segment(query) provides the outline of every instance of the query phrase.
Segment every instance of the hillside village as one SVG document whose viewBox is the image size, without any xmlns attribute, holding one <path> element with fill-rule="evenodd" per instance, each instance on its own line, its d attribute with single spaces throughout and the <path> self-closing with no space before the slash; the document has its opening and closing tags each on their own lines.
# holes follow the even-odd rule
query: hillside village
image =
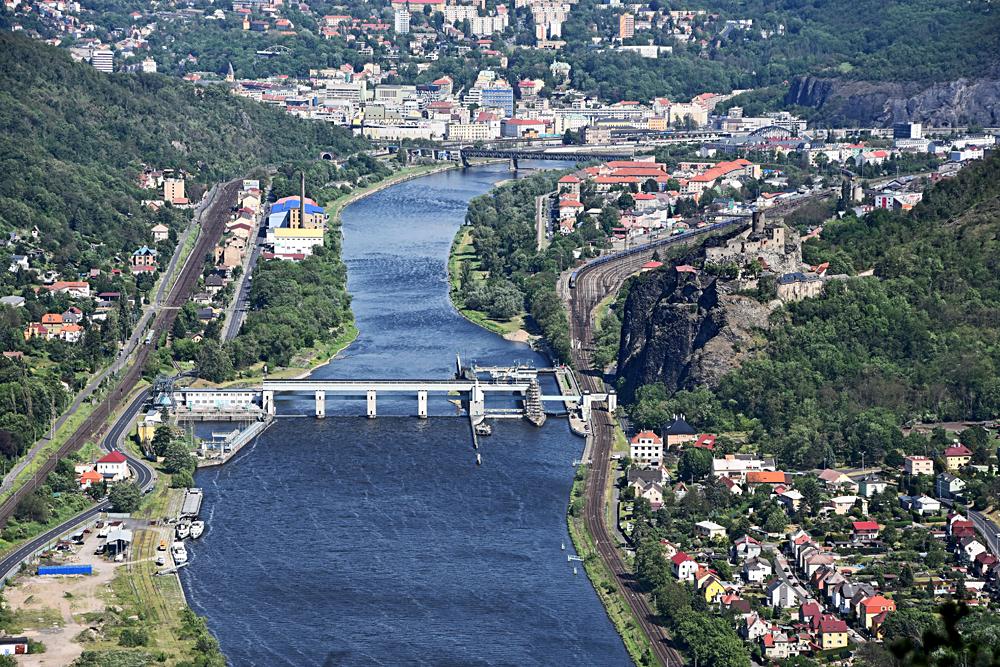
<svg viewBox="0 0 1000 667">
<path fill-rule="evenodd" d="M 1000 602 L 1000 562 L 997 557 L 996 524 L 970 507 L 981 505 L 978 499 L 963 493 L 969 484 L 996 483 L 998 443 L 993 432 L 975 425 L 959 433 L 936 432 L 931 440 L 941 444 L 927 456 L 894 454 L 882 465 L 858 469 L 783 471 L 770 456 L 744 449 L 728 437 L 698 432 L 680 414 L 659 433 L 647 430 L 633 434 L 620 476 L 619 524 L 627 542 L 642 550 L 647 542 L 674 579 L 687 585 L 707 606 L 724 614 L 755 655 L 771 663 L 803 654 L 831 662 L 848 657 L 861 643 L 880 640 L 898 612 L 930 607 L 950 598 L 990 609 Z M 974 448 L 961 443 L 959 437 L 976 441 Z"/>
</svg>

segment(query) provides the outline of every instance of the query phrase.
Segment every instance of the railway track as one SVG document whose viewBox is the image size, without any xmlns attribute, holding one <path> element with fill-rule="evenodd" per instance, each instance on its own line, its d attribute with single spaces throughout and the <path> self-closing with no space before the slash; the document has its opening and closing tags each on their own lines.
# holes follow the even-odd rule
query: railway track
<svg viewBox="0 0 1000 667">
<path fill-rule="evenodd" d="M 604 500 L 609 481 L 611 455 L 614 439 L 614 416 L 607 412 L 599 410 L 593 412 L 592 425 L 594 440 L 591 471 L 585 490 L 585 523 L 594 540 L 598 554 L 614 577 L 616 585 L 651 643 L 655 656 L 661 664 L 670 667 L 680 667 L 685 663 L 679 652 L 671 646 L 665 629 L 655 622 L 656 614 L 647 598 L 639 589 L 638 582 L 626 566 L 605 521 Z M 608 294 L 616 292 L 625 280 L 650 260 L 655 248 L 599 265 L 586 266 L 577 272 L 576 284 L 571 296 L 571 315 L 570 319 L 571 339 L 579 342 L 573 352 L 575 364 L 579 370 L 582 389 L 597 393 L 606 390 L 601 372 L 592 368 L 590 358 L 593 346 L 593 312 L 602 299 Z"/>
<path fill-rule="evenodd" d="M 222 235 L 231 207 L 234 202 L 241 180 L 233 180 L 223 185 L 219 194 L 202 218 L 202 228 L 193 250 L 187 259 L 165 302 L 156 312 L 150 326 L 152 343 L 138 347 L 131 365 L 119 381 L 101 401 L 90 415 L 54 454 L 41 464 L 36 474 L 0 506 L 0 525 L 5 524 L 21 500 L 43 484 L 47 475 L 60 459 L 79 448 L 94 435 L 102 432 L 106 427 L 106 423 L 122 400 L 129 395 L 141 377 L 142 371 L 151 354 L 156 351 L 160 337 L 171 330 L 180 308 L 187 300 L 198 281 L 205 256 L 212 250 Z"/>
<path fill-rule="evenodd" d="M 681 667 L 685 664 L 682 655 L 672 645 L 666 629 L 655 622 L 657 615 L 650 602 L 642 592 L 634 575 L 627 567 L 606 523 L 604 501 L 609 482 L 615 427 L 614 416 L 606 411 L 595 410 L 592 419 L 593 445 L 591 471 L 585 490 L 585 523 L 593 538 L 598 554 L 614 577 L 617 587 L 650 641 L 656 658 L 665 667 Z M 606 390 L 602 369 L 594 369 L 591 362 L 593 347 L 593 324 L 596 307 L 607 295 L 617 293 L 627 278 L 637 273 L 659 248 L 685 242 L 710 232 L 726 231 L 741 224 L 737 219 L 693 234 L 686 234 L 648 248 L 639 247 L 627 253 L 588 264 L 576 271 L 569 298 L 570 312 L 570 337 L 574 342 L 573 357 L 583 389 L 597 394 Z M 769 214 L 785 213 L 809 201 L 827 196 L 819 193 L 773 208 Z"/>
</svg>

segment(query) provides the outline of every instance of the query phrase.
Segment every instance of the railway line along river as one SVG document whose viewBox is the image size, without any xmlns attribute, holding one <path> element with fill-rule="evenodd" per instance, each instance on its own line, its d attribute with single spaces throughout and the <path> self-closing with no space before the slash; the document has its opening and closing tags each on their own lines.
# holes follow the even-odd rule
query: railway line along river
<svg viewBox="0 0 1000 667">
<path fill-rule="evenodd" d="M 416 398 L 379 398 L 379 419 L 365 420 L 363 400 L 328 398 L 326 420 L 308 417 L 279 419 L 258 441 L 225 466 L 199 471 L 196 482 L 205 490 L 206 535 L 190 546 L 190 566 L 180 573 L 189 604 L 206 617 L 232 665 L 628 665 L 631 661 L 584 573 L 573 576 L 565 514 L 573 473 L 571 462 L 581 454 L 583 442 L 571 434 L 564 419 L 550 419 L 541 430 L 521 420 L 501 420 L 481 445 L 483 466 L 476 466 L 467 420 L 455 418 L 455 407 L 444 397 L 430 400 L 430 420 L 415 419 Z M 344 255 L 360 338 L 333 362 L 314 371 L 318 377 L 450 377 L 457 355 L 480 364 L 547 363 L 526 346 L 505 340 L 464 320 L 449 303 L 446 262 L 451 240 L 464 218 L 468 202 L 508 175 L 504 164 L 433 175 L 395 185 L 349 206 L 344 212 Z M 312 414 L 312 397 L 279 400 L 280 414 Z"/>
</svg>

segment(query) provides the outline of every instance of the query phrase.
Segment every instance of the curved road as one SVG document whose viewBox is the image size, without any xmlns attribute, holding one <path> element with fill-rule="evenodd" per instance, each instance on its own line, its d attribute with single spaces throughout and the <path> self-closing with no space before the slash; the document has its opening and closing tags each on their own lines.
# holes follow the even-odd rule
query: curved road
<svg viewBox="0 0 1000 667">
<path fill-rule="evenodd" d="M 87 523 L 101 513 L 110 510 L 110 502 L 105 499 L 63 523 L 26 543 L 0 560 L 0 583 L 4 582 L 20 568 L 21 563 L 27 560 L 45 546 L 55 541 L 60 537 Z M 154 486 L 156 477 L 152 468 L 143 461 L 127 451 L 119 449 L 119 444 L 149 396 L 148 390 L 143 390 L 133 401 L 108 431 L 101 443 L 102 448 L 108 451 L 118 450 L 127 458 L 136 483 L 144 493 Z"/>
</svg>

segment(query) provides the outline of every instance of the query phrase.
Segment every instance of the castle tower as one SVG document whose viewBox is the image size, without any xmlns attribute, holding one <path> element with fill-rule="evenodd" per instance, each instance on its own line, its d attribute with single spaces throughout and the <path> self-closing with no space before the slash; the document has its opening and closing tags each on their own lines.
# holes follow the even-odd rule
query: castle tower
<svg viewBox="0 0 1000 667">
<path fill-rule="evenodd" d="M 765 229 L 766 222 L 764 212 L 761 210 L 754 210 L 752 214 L 752 228 L 754 233 L 762 233 Z"/>
</svg>

